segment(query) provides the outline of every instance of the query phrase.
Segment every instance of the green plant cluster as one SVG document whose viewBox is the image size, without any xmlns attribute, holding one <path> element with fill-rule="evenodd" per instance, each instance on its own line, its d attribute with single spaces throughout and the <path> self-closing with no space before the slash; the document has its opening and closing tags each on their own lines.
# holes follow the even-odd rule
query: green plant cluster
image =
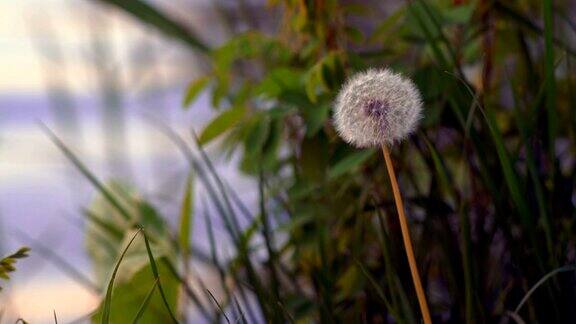
<svg viewBox="0 0 576 324">
<path fill-rule="evenodd" d="M 28 253 L 30 252 L 30 248 L 26 247 L 23 247 L 14 253 L 1 259 L 0 260 L 0 279 L 10 280 L 9 273 L 16 271 L 15 265 L 18 260 L 28 257 Z M 3 289 L 0 287 L 0 291 Z"/>
<path fill-rule="evenodd" d="M 561 8 L 551 8 L 551 2 L 457 1 L 418 1 L 397 5 L 385 19 L 370 12 L 372 4 L 343 4 L 337 1 L 283 1 L 282 21 L 274 34 L 252 31 L 236 36 L 212 53 L 213 73 L 190 84 L 185 106 L 207 85 L 218 114 L 203 130 L 198 138 L 202 146 L 219 137 L 223 152 L 241 152 L 241 170 L 261 177 L 268 197 L 278 236 L 286 237 L 269 251 L 268 290 L 298 318 L 312 317 L 324 321 L 365 319 L 369 321 L 409 321 L 418 317 L 391 202 L 391 196 L 380 156 L 371 150 L 356 151 L 338 139 L 330 120 L 332 101 L 347 75 L 367 68 L 388 66 L 412 76 L 424 96 L 425 108 L 421 131 L 396 149 L 401 185 L 408 199 L 407 208 L 412 218 L 416 248 L 435 316 L 471 322 L 492 321 L 505 315 L 532 284 L 547 273 L 574 260 L 571 254 L 575 231 L 574 188 L 575 118 L 572 94 L 574 49 L 552 27 L 551 19 L 562 20 Z M 526 314 L 531 320 L 574 318 L 568 300 L 574 301 L 574 290 L 564 290 L 561 277 L 534 296 Z M 263 292 L 258 297 L 267 318 L 280 311 L 265 301 L 272 297 Z M 274 276 L 285 266 L 294 282 L 288 284 Z M 311 292 L 305 295 L 297 289 L 300 280 Z M 354 22 L 356 18 L 373 24 L 369 27 Z"/>
<path fill-rule="evenodd" d="M 563 3 L 553 5 L 551 1 L 427 1 L 391 2 L 386 12 L 379 1 L 349 2 L 330 0 L 269 0 L 271 10 L 279 10 L 281 18 L 271 30 L 251 30 L 233 37 L 217 49 L 208 50 L 155 16 L 139 9 L 137 0 L 121 7 L 205 54 L 211 63 L 210 72 L 191 83 L 183 100 L 186 107 L 207 90 L 217 114 L 195 138 L 199 156 L 172 130 L 160 126 L 189 160 L 192 177 L 203 185 L 203 196 L 216 213 L 205 218 L 211 250 L 205 256 L 190 249 L 194 187 L 190 179 L 183 194 L 179 231 L 173 234 L 152 207 L 124 191 L 113 192 L 91 175 L 65 147 L 60 147 L 100 191 L 107 210 L 89 209 L 88 219 L 101 235 L 115 237 L 106 257 L 92 256 L 96 264 L 112 267 L 126 241 L 141 223 L 154 244 L 139 248 L 141 258 L 131 260 L 143 271 L 124 279 L 143 291 L 136 296 L 113 287 L 114 279 L 99 282 L 108 289 L 98 320 L 123 311 L 127 317 L 160 316 L 168 322 L 174 309 L 179 321 L 190 302 L 206 320 L 234 322 L 417 323 L 420 316 L 406 261 L 386 171 L 377 150 L 356 150 L 339 140 L 330 120 L 333 99 L 348 75 L 372 67 L 389 67 L 412 77 L 426 104 L 420 130 L 393 151 L 420 268 L 435 322 L 489 323 L 502 320 L 558 323 L 575 321 L 576 284 L 574 274 L 576 226 L 575 193 L 576 103 L 575 50 L 564 33 L 575 33 Z M 247 209 L 224 179 L 219 177 L 203 149 L 208 145 L 218 145 L 224 155 L 240 154 L 239 169 L 258 180 L 259 205 Z M 206 287 L 200 279 L 200 294 L 186 283 L 190 259 L 206 264 L 218 278 L 218 287 Z M 211 218 L 220 220 L 233 247 L 230 258 L 220 251 L 222 239 L 216 240 Z M 155 302 L 149 300 L 161 282 L 167 289 Z M 164 259 L 165 272 L 155 269 L 153 253 Z M 114 300 L 120 295 L 126 303 L 115 309 Z M 118 214 L 114 221 L 100 217 L 112 214 L 107 209 Z M 92 251 L 104 251 L 105 238 Z"/>
</svg>

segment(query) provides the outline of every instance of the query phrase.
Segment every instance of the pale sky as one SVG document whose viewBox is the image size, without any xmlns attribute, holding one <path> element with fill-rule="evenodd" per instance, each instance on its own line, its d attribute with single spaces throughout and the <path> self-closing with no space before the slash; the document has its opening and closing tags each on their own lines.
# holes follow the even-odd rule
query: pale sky
<svg viewBox="0 0 576 324">
<path fill-rule="evenodd" d="M 97 34 L 115 53 L 113 65 L 122 66 L 132 62 L 132 69 L 140 45 L 144 42 L 158 51 L 163 55 L 157 55 L 156 66 L 160 66 L 172 79 L 188 79 L 194 67 L 188 65 L 183 69 L 177 63 L 181 60 L 190 61 L 190 55 L 174 41 L 165 41 L 158 34 L 147 29 L 125 14 L 114 11 L 93 0 L 2 0 L 0 4 L 0 72 L 0 93 L 25 92 L 36 92 L 44 89 L 47 78 L 54 77 L 58 80 L 64 79 L 69 89 L 78 92 L 86 92 L 92 81 L 90 75 L 92 67 L 85 62 L 90 62 L 94 37 L 93 31 L 97 29 Z M 61 59 L 47 59 L 45 53 L 57 48 L 66 65 L 57 64 Z M 63 75 L 54 76 L 54 70 Z"/>
</svg>

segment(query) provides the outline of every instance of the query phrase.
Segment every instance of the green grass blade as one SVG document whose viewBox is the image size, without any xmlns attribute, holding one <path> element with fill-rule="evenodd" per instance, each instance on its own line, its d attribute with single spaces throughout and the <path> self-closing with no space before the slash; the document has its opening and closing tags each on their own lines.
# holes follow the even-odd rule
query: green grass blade
<svg viewBox="0 0 576 324">
<path fill-rule="evenodd" d="M 438 176 L 441 187 L 452 196 L 456 199 L 456 194 L 452 184 L 451 177 L 448 170 L 443 163 L 439 153 L 426 136 L 424 132 L 423 134 L 419 137 L 423 139 L 430 152 L 435 171 Z"/>
<path fill-rule="evenodd" d="M 390 302 L 384 293 L 382 289 L 375 279 L 367 270 L 361 263 L 358 259 L 354 259 L 356 264 L 367 279 L 376 292 L 378 296 L 384 303 L 389 311 L 392 310 L 392 314 L 396 317 L 399 315 L 395 314 L 395 309 Z"/>
<path fill-rule="evenodd" d="M 378 225 L 378 229 L 377 234 L 380 247 L 385 268 L 385 274 L 389 293 L 390 291 L 392 305 L 398 316 L 396 319 L 399 323 L 405 323 L 404 316 L 409 321 L 414 315 L 410 307 L 402 307 L 401 303 L 402 301 L 400 297 L 407 294 L 403 291 L 402 285 L 397 285 L 395 277 L 397 271 L 390 252 L 390 243 L 384 221 L 384 216 L 381 209 L 378 209 L 375 214 Z M 405 314 L 405 316 L 401 315 Z"/>
<path fill-rule="evenodd" d="M 212 224 L 211 219 L 208 213 L 204 213 L 205 219 L 206 231 L 208 234 L 208 238 L 210 249 L 210 254 L 212 259 L 212 263 L 217 267 L 219 273 L 220 281 L 221 286 L 230 299 L 231 295 L 226 282 L 226 276 L 225 269 L 220 265 L 216 248 L 216 245 L 214 231 Z M 250 318 L 251 322 L 255 322 L 256 320 L 255 312 L 253 311 L 244 290 L 240 285 L 239 290 L 240 296 L 247 307 L 247 313 Z M 207 206 L 206 202 L 204 205 Z"/>
<path fill-rule="evenodd" d="M 517 314 L 530 297 L 536 290 L 539 287 L 543 284 L 549 279 L 558 274 L 563 272 L 576 271 L 576 267 L 574 266 L 563 266 L 565 267 L 558 268 L 548 273 L 539 280 L 526 294 L 522 299 L 517 306 L 514 311 L 515 314 Z"/>
<path fill-rule="evenodd" d="M 65 156 L 88 180 L 105 198 L 127 221 L 131 218 L 128 212 L 114 196 L 95 175 L 91 173 L 88 169 L 72 151 L 43 123 L 39 123 L 40 127 L 49 138 L 61 151 Z"/>
<path fill-rule="evenodd" d="M 158 283 L 158 289 L 160 293 L 163 302 L 171 318 L 174 323 L 179 323 L 175 316 L 170 307 L 168 302 L 163 288 L 161 282 L 157 265 L 153 256 L 148 238 L 144 230 L 140 229 L 142 232 L 150 264 L 151 269 L 154 277 Z"/>
<path fill-rule="evenodd" d="M 216 305 L 220 312 L 224 317 L 227 323 L 230 324 L 231 324 L 230 320 L 222 307 L 215 297 L 210 291 L 211 290 L 206 289 L 206 291 L 209 296 L 213 301 Z"/>
<path fill-rule="evenodd" d="M 210 179 L 208 175 L 202 166 L 196 158 L 192 150 L 183 138 L 166 125 L 156 120 L 150 119 L 151 124 L 170 139 L 183 155 L 198 176 L 199 179 L 205 187 L 207 193 L 218 212 L 218 214 L 222 219 L 227 230 L 234 241 L 239 240 L 239 226 L 235 226 L 230 219 L 233 211 L 227 199 L 225 199 L 225 191 L 219 193 Z M 215 173 L 211 164 L 207 165 L 210 169 L 211 173 Z M 208 159 L 203 155 L 204 160 Z M 205 154 L 202 150 L 201 153 Z"/>
<path fill-rule="evenodd" d="M 544 29 L 531 20 L 529 17 L 520 12 L 520 10 L 509 5 L 514 2 L 508 1 L 495 1 L 493 6 L 494 10 L 503 16 L 509 18 L 508 20 L 516 22 L 520 26 L 524 27 L 525 29 L 541 36 L 544 34 Z M 552 36 L 553 44 L 554 44 L 569 54 L 573 57 L 576 57 L 576 49 L 571 47 L 567 42 L 557 37 Z"/>
<path fill-rule="evenodd" d="M 268 259 L 267 264 L 271 279 L 272 287 L 272 291 L 275 299 L 280 300 L 280 286 L 275 265 L 277 261 L 277 252 L 274 248 L 273 236 L 271 228 L 268 217 L 265 200 L 264 183 L 263 175 L 261 171 L 259 178 L 259 203 L 262 226 L 262 235 L 263 235 L 268 255 Z"/>
<path fill-rule="evenodd" d="M 179 245 L 182 252 L 183 259 L 186 260 L 189 254 L 190 246 L 190 238 L 192 229 L 193 207 L 193 180 L 191 174 L 187 180 L 183 198 L 182 201 L 182 206 L 180 211 L 179 238 Z"/>
<path fill-rule="evenodd" d="M 155 280 L 153 285 L 147 294 L 143 302 L 139 308 L 137 313 L 134 318 L 132 322 L 134 324 L 138 323 L 143 315 L 148 306 L 152 296 L 157 286 L 159 280 Z"/>
<path fill-rule="evenodd" d="M 188 283 L 185 278 L 180 275 L 172 263 L 165 259 L 163 259 L 163 265 L 167 267 L 167 269 L 174 278 L 183 286 L 184 290 L 187 295 L 193 302 L 197 306 L 199 311 L 208 322 L 209 322 L 211 318 L 208 311 L 206 310 L 205 306 L 201 303 L 200 299 L 196 294 L 192 288 Z"/>
<path fill-rule="evenodd" d="M 124 235 L 124 231 L 120 227 L 113 223 L 102 218 L 97 216 L 96 214 L 89 210 L 85 210 L 84 213 L 89 221 L 102 230 L 120 241 Z"/>
<path fill-rule="evenodd" d="M 521 189 L 522 187 L 515 171 L 509 154 L 504 144 L 502 134 L 499 130 L 493 112 L 489 110 L 484 111 L 485 119 L 491 134 L 500 162 L 505 181 L 507 185 L 513 200 L 526 225 L 531 223 L 530 214 L 531 214 L 526 201 L 524 194 Z"/>
<path fill-rule="evenodd" d="M 457 214 L 458 214 L 462 237 L 461 242 L 462 264 L 464 275 L 464 282 L 466 317 L 466 323 L 475 323 L 477 318 L 474 300 L 475 299 L 474 276 L 473 270 L 471 232 L 469 213 L 464 212 L 463 207 L 456 191 L 451 184 L 449 172 L 443 163 L 436 149 L 423 133 L 423 138 L 431 154 L 435 170 L 440 179 L 440 184 L 444 189 L 452 195 L 456 202 L 460 207 Z"/>
<path fill-rule="evenodd" d="M 191 32 L 181 24 L 172 19 L 153 6 L 144 1 L 136 0 L 124 1 L 126 0 L 98 0 L 100 1 L 117 7 L 133 16 L 139 20 L 156 28 L 167 35 L 179 40 L 193 49 L 205 53 L 209 51 L 208 46 L 201 41 Z"/>
<path fill-rule="evenodd" d="M 411 324 L 414 324 L 419 323 L 414 315 L 414 312 L 411 305 L 406 292 L 398 275 L 396 273 L 395 278 L 395 284 L 398 289 L 396 290 L 399 292 L 399 296 L 400 304 L 403 310 L 404 314 L 406 314 L 406 321 Z"/>
<path fill-rule="evenodd" d="M 546 107 L 548 131 L 548 144 L 550 163 L 552 170 L 550 177 L 554 177 L 555 144 L 558 123 L 557 118 L 556 95 L 556 80 L 554 74 L 555 69 L 554 62 L 553 29 L 552 0 L 543 0 L 544 31 L 545 47 L 545 64 L 546 96 Z"/>
<path fill-rule="evenodd" d="M 455 50 L 452 46 L 452 44 L 442 29 L 440 22 L 436 19 L 437 17 L 433 14 L 432 10 L 427 2 L 423 0 L 419 0 L 425 12 L 437 31 L 437 32 L 444 44 L 447 49 L 449 54 L 452 61 L 453 66 L 458 69 L 458 71 L 461 77 L 465 77 L 461 70 L 460 72 L 458 58 Z M 446 65 L 447 68 L 450 65 Z"/>
<path fill-rule="evenodd" d="M 233 299 L 233 300 L 238 311 L 240 315 L 239 321 L 240 319 L 242 323 L 243 324 L 248 324 L 247 320 L 241 307 L 238 301 L 234 296 Z M 238 321 L 239 320 L 235 321 L 238 322 Z"/>
<path fill-rule="evenodd" d="M 219 175 L 214 166 L 203 147 L 198 136 L 193 132 L 194 139 L 202 160 L 207 167 L 210 174 L 216 183 L 216 187 L 221 196 L 225 206 L 229 214 L 234 227 L 238 231 L 240 230 L 240 226 L 237 218 L 231 203 L 226 186 L 223 179 Z"/>
<path fill-rule="evenodd" d="M 543 259 L 540 250 L 540 246 L 535 229 L 535 225 L 533 216 L 525 197 L 525 194 L 521 188 L 523 187 L 520 183 L 518 176 L 514 169 L 510 156 L 504 144 L 503 137 L 496 124 L 495 117 L 492 111 L 488 110 L 482 110 L 484 116 L 494 143 L 501 166 L 505 182 L 507 186 L 514 204 L 518 210 L 521 222 L 526 229 L 536 254 L 536 261 L 541 270 L 545 269 Z"/>
<path fill-rule="evenodd" d="M 529 145 L 530 141 L 529 131 L 527 129 L 527 123 L 525 120 L 525 113 L 520 108 L 519 104 L 520 100 L 514 82 L 511 86 L 512 95 L 514 102 L 513 114 L 523 142 L 527 145 L 524 145 L 526 162 L 536 198 L 540 219 L 541 219 L 546 238 L 546 243 L 549 256 L 552 260 L 552 266 L 556 267 L 558 266 L 554 258 L 553 239 L 551 221 L 547 209 L 544 194 L 545 190 L 541 182 L 537 169 L 532 145 Z M 527 117 L 531 117 L 530 112 Z"/>
<path fill-rule="evenodd" d="M 110 320 L 110 312 L 111 308 L 112 294 L 114 283 L 115 277 L 116 279 L 117 272 L 122 261 L 129 248 L 137 236 L 141 232 L 140 228 L 132 237 L 122 252 L 119 258 L 116 263 L 107 287 L 102 314 L 101 323 L 104 324 L 108 324 Z"/>
</svg>

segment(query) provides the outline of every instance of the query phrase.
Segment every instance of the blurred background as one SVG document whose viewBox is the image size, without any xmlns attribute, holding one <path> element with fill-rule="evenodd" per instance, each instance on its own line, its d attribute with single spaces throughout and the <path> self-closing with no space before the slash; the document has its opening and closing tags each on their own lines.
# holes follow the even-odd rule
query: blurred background
<svg viewBox="0 0 576 324">
<path fill-rule="evenodd" d="M 93 198 L 95 190 L 67 160 L 41 129 L 39 123 L 47 124 L 101 179 L 118 178 L 139 189 L 140 193 L 159 207 L 170 221 L 174 221 L 178 206 L 172 193 L 181 191 L 188 175 L 187 164 L 175 147 L 151 122 L 157 120 L 184 134 L 204 124 L 212 115 L 209 102 L 204 95 L 194 104 L 192 113 L 182 108 L 183 94 L 188 83 L 206 69 L 206 63 L 186 46 L 111 6 L 97 1 L 53 0 L 1 1 L 0 11 L 0 255 L 4 255 L 22 245 L 29 245 L 36 253 L 18 265 L 21 269 L 4 288 L 0 296 L 3 314 L 2 322 L 12 322 L 21 317 L 35 324 L 50 321 L 54 309 L 65 322 L 90 312 L 98 305 L 97 295 L 71 274 L 77 271 L 90 278 L 92 274 L 84 245 L 82 208 Z M 153 3 L 185 25 L 198 30 L 208 44 L 219 44 L 229 36 L 228 21 L 212 1 L 156 1 Z M 231 163 L 218 167 L 247 189 L 243 195 L 249 199 L 251 182 L 237 173 Z M 205 235 L 194 236 L 205 244 Z M 60 259 L 75 269 L 67 269 Z"/>
</svg>

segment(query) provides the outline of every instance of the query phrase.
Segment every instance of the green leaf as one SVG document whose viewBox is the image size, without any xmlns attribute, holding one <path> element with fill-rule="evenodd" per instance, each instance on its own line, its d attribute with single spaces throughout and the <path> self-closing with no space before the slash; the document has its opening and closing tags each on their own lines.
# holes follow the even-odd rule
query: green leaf
<svg viewBox="0 0 576 324">
<path fill-rule="evenodd" d="M 229 72 L 227 71 L 218 75 L 217 81 L 212 92 L 211 103 L 212 107 L 219 108 L 221 101 L 225 98 L 228 93 L 230 84 L 230 79 Z"/>
<path fill-rule="evenodd" d="M 476 8 L 476 4 L 473 0 L 468 3 L 462 4 L 457 6 L 451 5 L 447 8 L 442 11 L 442 15 L 448 22 L 452 23 L 463 24 L 469 22 Z"/>
<path fill-rule="evenodd" d="M 373 149 L 367 149 L 369 150 L 358 151 L 351 154 L 343 158 L 339 161 L 329 170 L 328 175 L 330 179 L 336 178 L 342 175 L 356 167 L 362 164 L 370 158 L 374 154 L 375 150 Z"/>
<path fill-rule="evenodd" d="M 278 68 L 271 70 L 257 86 L 256 89 L 256 94 L 260 94 L 268 98 L 275 98 L 284 93 L 293 90 L 298 90 L 301 86 L 302 73 L 298 70 L 290 68 L 286 68 Z"/>
<path fill-rule="evenodd" d="M 139 322 L 148 306 L 152 296 L 157 286 L 159 280 L 155 280 L 153 286 L 151 287 L 138 311 L 133 320 L 132 323 L 135 324 Z"/>
<path fill-rule="evenodd" d="M 207 77 L 202 77 L 191 82 L 187 88 L 187 89 L 183 102 L 183 107 L 186 108 L 194 102 L 194 101 L 201 92 L 208 84 L 211 78 Z"/>
<path fill-rule="evenodd" d="M 199 143 L 203 145 L 209 142 L 225 132 L 237 124 L 243 118 L 245 114 L 247 109 L 242 106 L 240 107 L 236 107 L 225 111 L 216 117 L 211 121 L 208 124 L 201 133 L 199 137 Z"/>
<path fill-rule="evenodd" d="M 345 31 L 349 39 L 354 43 L 359 44 L 363 42 L 364 40 L 364 36 L 362 32 L 359 29 L 351 27 L 347 27 L 346 26 Z"/>
<path fill-rule="evenodd" d="M 93 264 L 93 268 L 97 282 L 101 287 L 105 287 L 109 270 L 114 266 L 118 252 L 124 244 L 126 238 L 134 229 L 135 224 L 141 224 L 146 227 L 149 233 L 153 234 L 163 255 L 171 253 L 172 245 L 166 223 L 151 205 L 139 199 L 135 191 L 116 182 L 111 182 L 106 186 L 110 193 L 124 206 L 130 219 L 126 220 L 102 194 L 95 197 L 86 210 L 85 214 L 88 220 L 85 232 L 85 242 L 87 251 Z M 123 262 L 126 266 L 120 274 L 120 281 L 126 281 L 147 264 L 145 251 L 143 245 L 139 244 L 128 252 L 128 258 Z"/>
<path fill-rule="evenodd" d="M 145 267 L 140 269 L 129 281 L 115 283 L 112 306 L 114 310 L 110 315 L 110 323 L 131 323 L 141 310 L 142 312 L 139 319 L 139 323 L 170 323 L 171 319 L 169 313 L 163 305 L 163 301 L 159 293 L 150 293 L 157 289 L 151 290 L 150 285 L 156 281 L 150 267 Z M 168 260 L 164 257 L 159 259 L 158 269 L 159 275 L 162 279 L 162 285 L 168 301 L 172 307 L 176 307 L 179 287 L 179 282 L 172 276 L 170 271 L 163 261 Z M 96 322 L 101 314 L 101 310 L 93 316 L 92 322 Z M 147 305 L 142 302 L 149 298 Z M 123 264 L 120 268 L 124 268 Z"/>
<path fill-rule="evenodd" d="M 321 65 L 316 65 L 310 69 L 306 74 L 304 78 L 305 90 L 307 96 L 311 103 L 317 103 L 317 97 L 318 87 L 322 85 L 320 71 Z"/>
<path fill-rule="evenodd" d="M 268 117 L 262 114 L 259 114 L 252 120 L 248 126 L 247 133 L 244 143 L 245 149 L 245 154 L 253 156 L 254 155 L 260 155 L 267 138 L 270 131 L 270 121 Z"/>
<path fill-rule="evenodd" d="M 316 135 L 323 126 L 326 120 L 329 116 L 330 109 L 330 105 L 320 105 L 320 106 L 307 109 L 303 112 L 306 125 L 306 137 L 310 138 Z"/>
<path fill-rule="evenodd" d="M 193 180 L 190 174 L 187 180 L 181 207 L 180 213 L 179 236 L 179 243 L 182 254 L 186 259 L 189 254 L 190 240 L 190 234 L 192 230 L 193 204 Z"/>
<path fill-rule="evenodd" d="M 337 90 L 344 81 L 345 74 L 343 65 L 341 61 L 340 53 L 336 52 L 331 52 L 320 62 L 321 68 L 321 77 L 324 84 L 327 90 Z"/>
<path fill-rule="evenodd" d="M 9 279 L 8 273 L 15 271 L 14 265 L 18 259 L 27 258 L 30 248 L 26 247 L 22 247 L 16 252 L 10 255 L 5 257 L 0 260 L 0 278 L 7 280 Z M 1 292 L 1 286 L 0 289 Z"/>
</svg>

